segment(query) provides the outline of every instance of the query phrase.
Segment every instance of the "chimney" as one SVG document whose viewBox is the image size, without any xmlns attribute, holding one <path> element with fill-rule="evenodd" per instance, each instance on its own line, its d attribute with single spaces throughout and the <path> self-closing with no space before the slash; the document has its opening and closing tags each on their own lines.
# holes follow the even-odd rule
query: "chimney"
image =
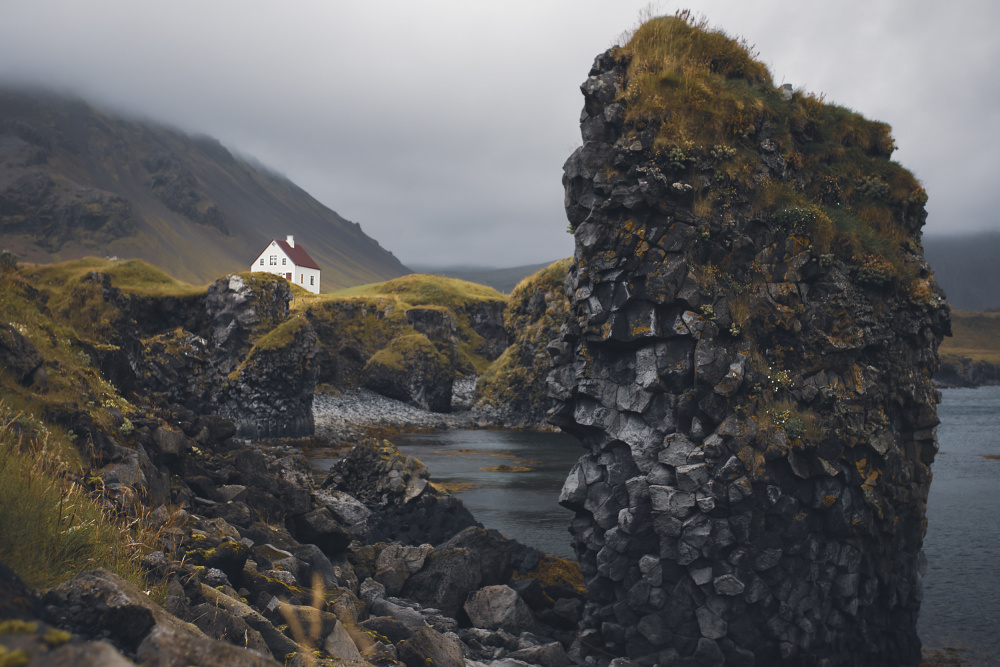
<svg viewBox="0 0 1000 667">
<path fill-rule="evenodd" d="M 295 247 L 294 236 L 292 235 L 287 235 L 286 240 L 286 241 L 290 247 L 294 248 Z"/>
</svg>

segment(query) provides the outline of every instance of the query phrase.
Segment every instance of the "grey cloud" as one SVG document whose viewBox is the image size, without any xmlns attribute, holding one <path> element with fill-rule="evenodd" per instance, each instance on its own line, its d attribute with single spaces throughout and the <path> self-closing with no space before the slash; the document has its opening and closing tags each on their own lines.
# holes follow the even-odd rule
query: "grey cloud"
<svg viewBox="0 0 1000 667">
<path fill-rule="evenodd" d="M 476 2 L 384 0 L 380 3 L 163 2 L 42 0 L 6 4 L 0 28 L 0 76 L 71 88 L 87 98 L 220 139 L 227 146 L 265 162 L 362 227 L 407 263 L 518 265 L 555 259 L 573 252 L 562 208 L 561 165 L 579 139 L 580 85 L 594 57 L 635 21 L 646 0 L 609 3 L 596 0 Z M 947 8 L 922 0 L 812 2 L 696 0 L 689 5 L 721 28 L 754 42 L 775 76 L 893 125 L 900 149 L 896 157 L 921 177 L 930 193 L 928 233 L 999 226 L 989 200 L 998 165 L 998 45 L 991 33 L 1000 22 L 1000 9 L 986 1 L 957 2 Z"/>
</svg>

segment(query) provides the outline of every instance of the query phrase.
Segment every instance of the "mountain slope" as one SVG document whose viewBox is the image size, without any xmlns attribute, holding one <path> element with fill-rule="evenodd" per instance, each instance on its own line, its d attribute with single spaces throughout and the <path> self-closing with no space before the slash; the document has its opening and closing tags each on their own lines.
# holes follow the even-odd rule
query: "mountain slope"
<svg viewBox="0 0 1000 667">
<path fill-rule="evenodd" d="M 270 239 L 292 234 L 322 267 L 324 288 L 329 289 L 390 279 L 410 272 L 390 253 L 361 231 L 360 226 L 343 218 L 285 178 L 253 166 L 233 155 L 215 139 L 190 137 L 177 130 L 149 122 L 121 119 L 79 101 L 45 93 L 0 89 L 0 233 L 3 245 L 28 261 L 45 262 L 77 258 L 92 254 L 144 259 L 189 282 L 204 283 L 228 271 L 244 271 Z"/>
</svg>

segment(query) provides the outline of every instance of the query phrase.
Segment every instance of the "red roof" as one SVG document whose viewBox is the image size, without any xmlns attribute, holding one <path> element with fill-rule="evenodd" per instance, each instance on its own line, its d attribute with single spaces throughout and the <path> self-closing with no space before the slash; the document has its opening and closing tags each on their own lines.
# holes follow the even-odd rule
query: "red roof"
<svg viewBox="0 0 1000 667">
<path fill-rule="evenodd" d="M 321 269 L 301 245 L 297 244 L 293 247 L 283 240 L 273 238 L 273 242 L 277 244 L 296 266 L 319 270 Z"/>
</svg>

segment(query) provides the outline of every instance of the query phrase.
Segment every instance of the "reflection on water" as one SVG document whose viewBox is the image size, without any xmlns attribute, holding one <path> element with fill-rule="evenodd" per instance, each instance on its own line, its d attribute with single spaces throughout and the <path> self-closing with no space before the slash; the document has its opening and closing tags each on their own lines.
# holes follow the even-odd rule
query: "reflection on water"
<svg viewBox="0 0 1000 667">
<path fill-rule="evenodd" d="M 938 429 L 940 451 L 932 467 L 933 477 L 928 502 L 928 526 L 924 544 L 928 567 L 924 582 L 924 595 L 918 629 L 925 647 L 963 647 L 977 664 L 1000 665 L 1000 569 L 996 563 L 1000 550 L 1000 461 L 985 458 L 1000 455 L 1000 387 L 944 390 L 938 414 L 942 422 Z"/>
<path fill-rule="evenodd" d="M 558 506 L 558 496 L 567 473 L 583 452 L 578 440 L 565 434 L 557 434 L 491 430 L 454 430 L 450 431 L 394 437 L 393 441 L 402 453 L 419 459 L 430 469 L 432 482 L 453 492 L 485 527 L 498 529 L 502 534 L 557 556 L 574 558 L 568 528 L 573 513 Z"/>
</svg>

